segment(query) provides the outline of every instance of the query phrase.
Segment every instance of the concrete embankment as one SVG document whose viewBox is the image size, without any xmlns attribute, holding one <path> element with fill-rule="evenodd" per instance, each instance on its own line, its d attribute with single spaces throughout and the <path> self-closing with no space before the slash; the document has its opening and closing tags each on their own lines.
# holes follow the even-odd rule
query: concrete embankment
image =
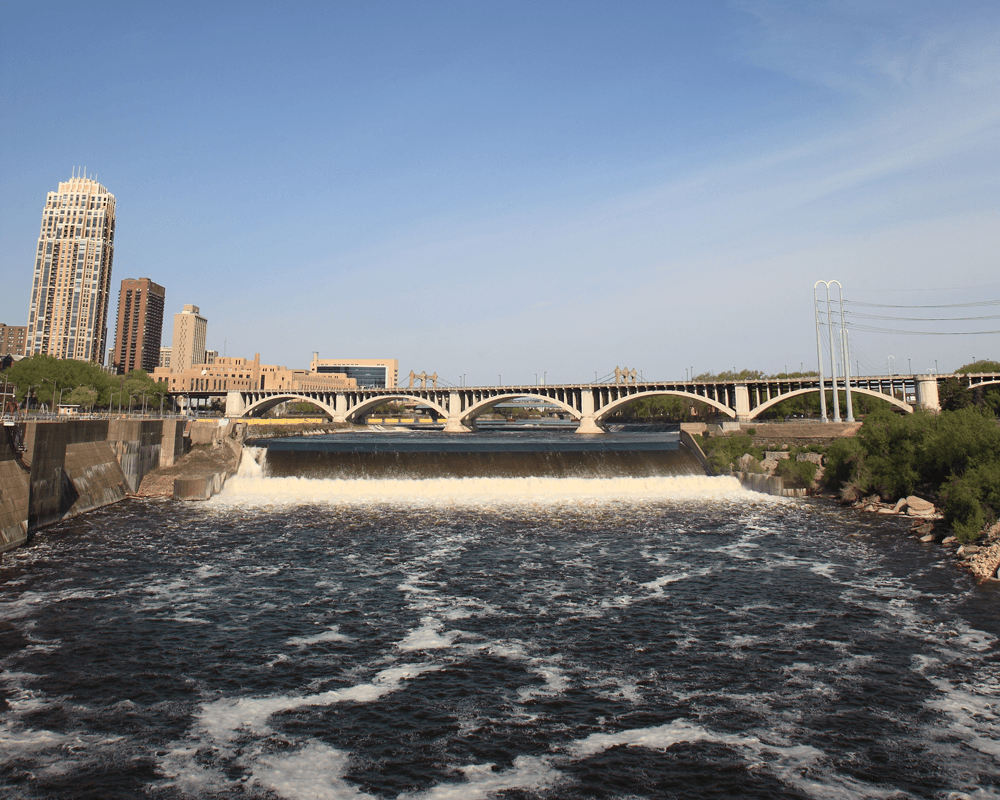
<svg viewBox="0 0 1000 800">
<path fill-rule="evenodd" d="M 191 451 L 173 465 L 159 469 L 147 474 L 136 494 L 142 497 L 172 497 L 179 500 L 207 500 L 221 491 L 227 479 L 238 470 L 246 426 L 229 420 L 201 420 L 189 424 L 186 434 L 192 445 Z"/>
<path fill-rule="evenodd" d="M 33 531 L 115 502 L 134 492 L 146 474 L 162 465 L 172 464 L 184 449 L 183 420 L 97 420 L 27 421 L 7 429 L 0 444 L 0 551 L 22 544 Z"/>
</svg>

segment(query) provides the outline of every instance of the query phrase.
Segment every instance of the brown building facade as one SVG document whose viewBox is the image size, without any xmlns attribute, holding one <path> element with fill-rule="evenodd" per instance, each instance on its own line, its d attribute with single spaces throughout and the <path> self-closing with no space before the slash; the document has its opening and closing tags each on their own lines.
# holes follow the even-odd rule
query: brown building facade
<svg viewBox="0 0 1000 800">
<path fill-rule="evenodd" d="M 27 326 L 9 326 L 0 322 L 0 356 L 11 355 L 25 355 L 27 332 Z"/>
<path fill-rule="evenodd" d="M 76 359 L 103 364 L 107 342 L 107 322 L 115 231 L 115 198 L 106 188 L 91 178 L 75 176 L 69 181 L 59 183 L 57 192 L 48 192 L 37 247 L 27 329 L 26 355 L 42 353 L 63 359 Z"/>
<path fill-rule="evenodd" d="M 175 371 L 168 367 L 160 367 L 151 373 L 154 380 L 166 382 L 168 391 L 175 393 L 224 393 L 230 391 L 285 391 L 289 392 L 332 391 L 357 388 L 357 381 L 339 373 L 319 374 L 306 370 L 293 370 L 281 366 L 260 364 L 260 355 L 255 353 L 255 358 L 217 357 L 213 364 L 200 364 L 181 371 Z"/>
<path fill-rule="evenodd" d="M 117 374 L 126 374 L 136 369 L 142 369 L 151 374 L 159 363 L 165 296 L 165 289 L 148 278 L 122 280 L 119 297 L 113 365 Z"/>
</svg>

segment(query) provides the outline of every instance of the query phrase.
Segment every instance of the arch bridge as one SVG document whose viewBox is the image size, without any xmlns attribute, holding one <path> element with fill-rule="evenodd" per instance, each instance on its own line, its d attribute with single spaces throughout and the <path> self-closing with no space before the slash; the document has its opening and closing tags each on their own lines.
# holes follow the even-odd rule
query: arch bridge
<svg viewBox="0 0 1000 800">
<path fill-rule="evenodd" d="M 467 432 L 475 429 L 475 419 L 502 402 L 522 398 L 538 399 L 559 408 L 578 423 L 577 433 L 601 433 L 605 422 L 615 412 L 640 399 L 661 396 L 673 396 L 702 402 L 716 409 L 722 415 L 741 422 L 749 422 L 784 400 L 821 391 L 816 377 L 797 379 L 766 379 L 742 381 L 651 381 L 616 384 L 526 385 L 476 387 L 359 389 L 325 392 L 234 391 L 226 393 L 226 417 L 257 417 L 279 404 L 290 400 L 311 402 L 337 422 L 361 422 L 370 411 L 386 402 L 413 401 L 429 408 L 443 421 L 445 432 Z M 975 375 L 905 375 L 858 377 L 850 380 L 852 393 L 879 398 L 910 414 L 916 407 L 939 411 L 938 388 L 946 379 L 959 377 L 970 387 L 1000 383 L 1000 374 L 984 373 Z M 839 393 L 845 391 L 842 378 L 837 385 Z M 829 380 L 824 380 L 823 389 L 831 391 Z"/>
</svg>

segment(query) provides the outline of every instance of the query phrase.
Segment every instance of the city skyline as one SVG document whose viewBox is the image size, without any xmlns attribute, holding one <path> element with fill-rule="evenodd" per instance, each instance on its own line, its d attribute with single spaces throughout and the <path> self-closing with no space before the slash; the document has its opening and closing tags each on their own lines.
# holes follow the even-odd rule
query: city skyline
<svg viewBox="0 0 1000 800">
<path fill-rule="evenodd" d="M 85 165 L 118 196 L 117 267 L 120 275 L 148 275 L 180 302 L 204 307 L 214 323 L 207 347 L 240 355 L 262 351 L 270 362 L 306 365 L 313 350 L 366 358 L 390 353 L 407 370 L 435 372 L 451 384 L 524 383 L 585 381 L 627 365 L 654 379 L 753 367 L 771 373 L 816 368 L 812 284 L 839 278 L 847 299 L 890 306 L 954 305 L 998 299 L 997 134 L 995 39 L 1000 31 L 1000 10 L 987 3 L 838 4 L 714 3 L 675 7 L 668 4 L 412 5 L 390 2 L 382 6 L 301 7 L 287 15 L 253 3 L 236 23 L 220 10 L 185 5 L 197 21 L 183 25 L 162 9 L 128 9 L 106 18 L 60 2 L 50 11 L 14 4 L 3 9 L 5 148 L 0 155 L 0 263 L 5 279 L 0 320 L 25 325 L 40 201 L 74 164 Z M 888 356 L 918 372 L 1000 355 L 998 335 L 891 336 L 865 327 L 947 331 L 1000 330 L 994 309 L 873 309 L 870 314 L 918 321 L 866 321 L 855 306 L 851 372 L 885 371 Z M 112 74 L 85 60 L 78 68 L 87 99 L 70 99 L 71 129 L 43 124 L 75 38 L 98 35 L 119 41 Z"/>
</svg>

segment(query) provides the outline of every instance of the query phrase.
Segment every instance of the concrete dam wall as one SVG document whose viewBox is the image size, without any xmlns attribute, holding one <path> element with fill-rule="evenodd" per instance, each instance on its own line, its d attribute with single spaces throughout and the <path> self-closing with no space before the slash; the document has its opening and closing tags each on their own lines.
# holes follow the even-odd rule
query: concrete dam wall
<svg viewBox="0 0 1000 800">
<path fill-rule="evenodd" d="M 25 543 L 30 532 L 120 500 L 137 489 L 144 475 L 161 466 L 170 466 L 184 453 L 184 421 L 180 420 L 117 420 L 29 421 L 7 429 L 0 439 L 0 552 Z M 24 451 L 19 453 L 17 440 L 23 441 Z"/>
</svg>

